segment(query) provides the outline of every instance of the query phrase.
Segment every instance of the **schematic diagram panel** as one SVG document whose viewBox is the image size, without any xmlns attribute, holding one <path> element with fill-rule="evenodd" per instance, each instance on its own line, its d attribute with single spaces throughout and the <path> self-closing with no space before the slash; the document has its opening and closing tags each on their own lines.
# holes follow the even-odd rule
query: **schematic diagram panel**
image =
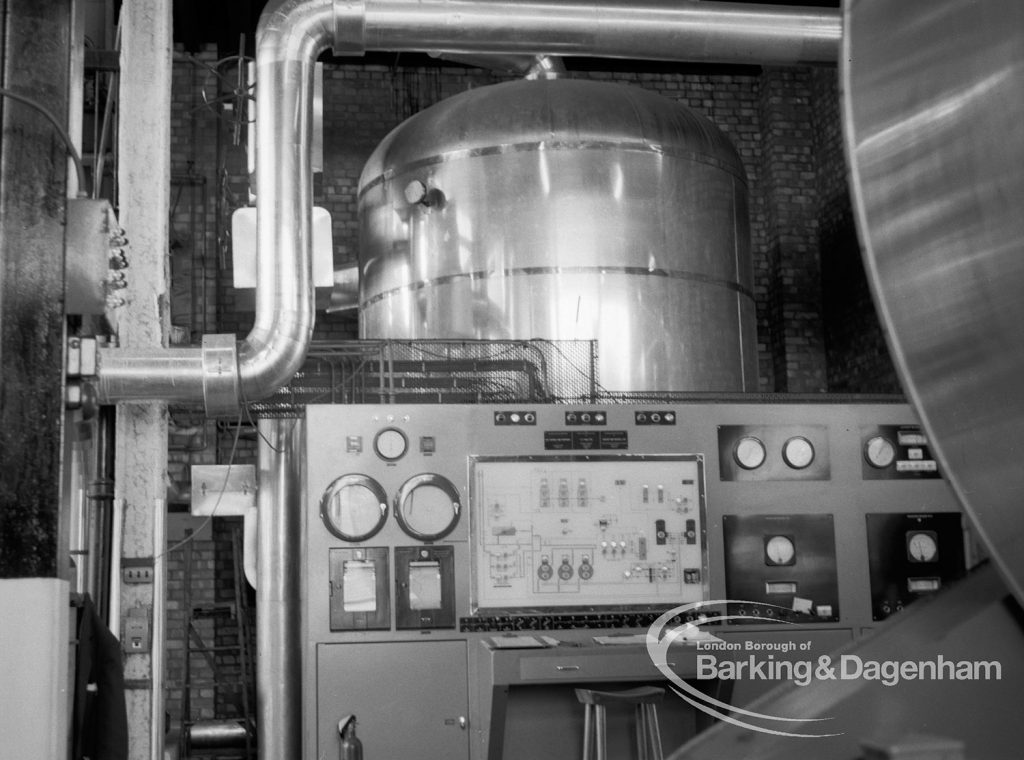
<svg viewBox="0 0 1024 760">
<path fill-rule="evenodd" d="M 474 609 L 535 610 L 669 606 L 706 599 L 707 579 L 703 457 L 699 455 L 608 455 L 602 456 L 500 457 L 471 457 L 471 503 Z"/>
</svg>

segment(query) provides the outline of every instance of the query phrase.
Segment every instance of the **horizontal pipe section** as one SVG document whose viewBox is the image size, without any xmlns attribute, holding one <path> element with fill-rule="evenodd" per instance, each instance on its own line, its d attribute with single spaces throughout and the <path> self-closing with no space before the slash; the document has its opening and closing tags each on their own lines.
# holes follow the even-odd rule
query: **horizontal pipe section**
<svg viewBox="0 0 1024 760">
<path fill-rule="evenodd" d="M 705 2 L 588 3 L 563 0 L 525 3 L 514 0 L 379 0 L 362 4 L 346 0 L 338 0 L 336 53 L 359 53 L 371 50 L 414 51 L 441 54 L 553 55 L 744 64 L 835 64 L 843 32 L 840 11 L 831 9 Z"/>
<path fill-rule="evenodd" d="M 97 390 L 101 404 L 121 401 L 164 400 L 170 402 L 194 402 L 203 398 L 202 353 L 200 349 L 101 349 L 98 353 L 98 379 Z"/>
</svg>

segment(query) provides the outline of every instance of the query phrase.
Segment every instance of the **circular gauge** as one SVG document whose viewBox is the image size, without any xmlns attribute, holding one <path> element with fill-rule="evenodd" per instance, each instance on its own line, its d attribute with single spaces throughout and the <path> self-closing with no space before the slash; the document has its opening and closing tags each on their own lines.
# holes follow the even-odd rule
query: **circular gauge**
<svg viewBox="0 0 1024 760">
<path fill-rule="evenodd" d="M 912 561 L 919 562 L 930 562 L 935 561 L 938 553 L 938 549 L 935 537 L 931 532 L 925 532 L 913 531 L 908 534 L 907 543 L 907 548 L 909 557 Z"/>
<path fill-rule="evenodd" d="M 888 467 L 892 464 L 896 456 L 896 449 L 892 442 L 888 439 L 882 436 L 875 436 L 868 440 L 864 448 L 865 455 L 866 459 L 871 466 L 880 469 Z"/>
<path fill-rule="evenodd" d="M 374 450 L 381 458 L 387 461 L 394 461 L 404 456 L 408 449 L 408 440 L 403 432 L 396 428 L 385 428 L 378 433 L 374 440 Z"/>
<path fill-rule="evenodd" d="M 744 436 L 738 440 L 734 447 L 733 455 L 735 460 L 739 466 L 745 469 L 750 470 L 756 469 L 764 463 L 766 456 L 766 450 L 762 441 L 754 436 Z"/>
<path fill-rule="evenodd" d="M 329 485 L 321 498 L 320 513 L 325 525 L 331 533 L 345 541 L 354 542 L 364 541 L 379 532 L 386 520 L 388 511 L 386 494 L 377 481 L 365 475 L 359 474 L 349 474 L 338 478 Z"/>
<path fill-rule="evenodd" d="M 783 535 L 776 535 L 768 538 L 765 543 L 765 549 L 766 563 L 770 565 L 782 566 L 793 564 L 795 559 L 795 547 L 791 538 Z"/>
<path fill-rule="evenodd" d="M 461 511 L 460 497 L 457 489 L 449 480 L 438 474 L 427 473 L 414 476 L 403 484 L 394 500 L 395 515 L 403 531 L 413 538 L 425 541 L 437 540 L 449 534 L 457 525 Z"/>
<path fill-rule="evenodd" d="M 813 446 L 807 438 L 800 436 L 796 436 L 787 440 L 783 446 L 783 458 L 787 465 L 794 469 L 803 469 L 809 466 L 813 462 L 815 455 L 815 451 Z"/>
</svg>

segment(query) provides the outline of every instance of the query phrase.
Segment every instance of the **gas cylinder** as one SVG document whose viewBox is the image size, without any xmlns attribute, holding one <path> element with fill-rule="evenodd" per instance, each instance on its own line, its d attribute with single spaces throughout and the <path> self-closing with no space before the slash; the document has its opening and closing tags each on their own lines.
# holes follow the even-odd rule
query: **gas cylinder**
<svg viewBox="0 0 1024 760">
<path fill-rule="evenodd" d="M 339 721 L 338 729 L 341 740 L 340 749 L 340 760 L 362 760 L 363 756 L 361 742 L 356 735 L 355 729 L 356 723 L 356 719 L 355 715 L 348 715 Z"/>
</svg>

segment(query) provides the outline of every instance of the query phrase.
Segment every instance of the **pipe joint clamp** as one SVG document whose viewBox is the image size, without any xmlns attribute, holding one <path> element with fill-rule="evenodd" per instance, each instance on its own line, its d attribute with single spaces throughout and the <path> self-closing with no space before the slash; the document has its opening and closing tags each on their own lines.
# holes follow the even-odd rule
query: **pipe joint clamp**
<svg viewBox="0 0 1024 760">
<path fill-rule="evenodd" d="M 203 393 L 206 414 L 211 417 L 222 417 L 236 414 L 240 406 L 240 391 L 237 340 L 233 334 L 203 335 L 202 344 Z"/>
<path fill-rule="evenodd" d="M 333 51 L 336 56 L 360 56 L 365 54 L 366 50 L 365 36 L 366 22 L 366 5 L 365 0 L 334 0 L 333 12 L 334 20 L 334 30 Z"/>
</svg>

